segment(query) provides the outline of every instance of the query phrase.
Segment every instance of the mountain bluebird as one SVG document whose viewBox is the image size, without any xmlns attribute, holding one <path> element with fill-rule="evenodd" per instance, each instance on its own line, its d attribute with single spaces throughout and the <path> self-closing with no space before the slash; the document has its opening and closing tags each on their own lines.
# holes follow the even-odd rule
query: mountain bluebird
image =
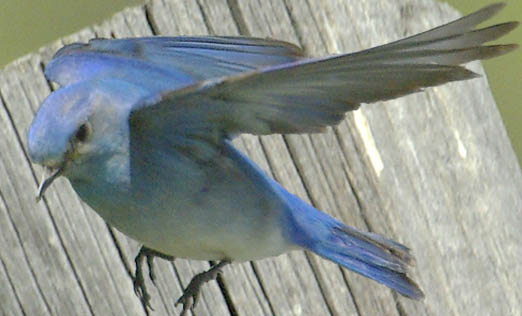
<svg viewBox="0 0 522 316">
<path fill-rule="evenodd" d="M 94 39 L 87 43 L 76 43 L 60 49 L 44 71 L 48 79 L 60 84 L 61 88 L 49 95 L 38 110 L 28 134 L 28 150 L 31 160 L 48 168 L 53 174 L 40 185 L 39 198 L 55 178 L 66 176 L 77 194 L 113 227 L 144 244 L 136 259 L 135 290 L 147 307 L 149 302 L 142 271 L 145 257 L 152 271 L 152 259 L 157 256 L 171 260 L 175 257 L 218 261 L 217 265 L 193 278 L 178 302 L 183 305 L 182 315 L 195 306 L 201 285 L 215 278 L 220 269 L 229 262 L 261 259 L 300 249 L 308 250 L 387 286 L 407 297 L 418 299 L 423 297 L 422 291 L 407 275 L 407 268 L 414 262 L 408 248 L 389 239 L 345 225 L 303 201 L 269 177 L 247 157 L 233 147 L 231 140 L 239 134 L 311 133 L 339 123 L 348 111 L 356 110 L 360 104 L 395 98 L 448 82 L 476 78 L 476 74 L 459 65 L 473 60 L 493 57 L 512 51 L 517 45 L 480 46 L 486 42 L 499 38 L 517 26 L 515 21 L 477 30 L 472 29 L 499 11 L 504 5 L 495 4 L 448 24 L 396 42 L 355 53 L 315 59 L 303 58 L 301 49 L 291 44 L 275 40 L 243 37 L 155 37 L 120 39 Z"/>
</svg>

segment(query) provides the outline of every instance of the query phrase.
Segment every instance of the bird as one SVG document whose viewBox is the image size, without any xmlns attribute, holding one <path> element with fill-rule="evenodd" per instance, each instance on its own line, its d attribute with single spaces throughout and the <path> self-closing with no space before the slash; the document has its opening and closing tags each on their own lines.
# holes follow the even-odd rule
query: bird
<svg viewBox="0 0 522 316">
<path fill-rule="evenodd" d="M 258 135 L 316 133 L 341 122 L 349 111 L 357 110 L 361 104 L 393 99 L 449 82 L 477 78 L 477 74 L 461 65 L 470 61 L 500 56 L 517 48 L 516 44 L 482 45 L 512 31 L 519 22 L 508 22 L 480 29 L 474 29 L 503 8 L 504 4 L 498 3 L 439 27 L 387 44 L 353 53 L 316 58 L 305 57 L 302 49 L 292 43 L 266 38 L 213 36 L 148 37 L 117 39 L 93 39 L 86 43 L 73 43 L 58 50 L 45 69 L 46 78 L 60 86 L 43 101 L 32 122 L 27 137 L 27 151 L 32 161 L 45 167 L 49 174 L 38 188 L 38 200 L 57 177 L 65 176 L 78 195 L 109 224 L 143 245 L 135 259 L 136 269 L 133 279 L 135 292 L 147 308 L 152 308 L 143 273 L 145 258 L 149 267 L 150 279 L 154 280 L 153 259 L 157 257 L 165 259 L 186 258 L 217 262 L 210 269 L 195 276 L 175 304 L 182 304 L 181 316 L 196 307 L 202 285 L 214 279 L 227 264 L 271 257 L 295 250 L 306 250 L 380 283 L 409 298 L 422 300 L 424 292 L 408 275 L 415 260 L 409 248 L 383 236 L 347 225 L 319 210 L 288 191 L 232 145 L 232 140 L 240 134 Z"/>
</svg>

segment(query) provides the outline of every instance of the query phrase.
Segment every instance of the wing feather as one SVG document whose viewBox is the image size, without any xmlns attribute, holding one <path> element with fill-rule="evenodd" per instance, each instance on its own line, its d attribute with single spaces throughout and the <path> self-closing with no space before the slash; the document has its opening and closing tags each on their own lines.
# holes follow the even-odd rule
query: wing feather
<svg viewBox="0 0 522 316">
<path fill-rule="evenodd" d="M 144 37 L 142 38 L 112 39 L 94 39 L 86 43 L 75 43 L 64 47 L 58 51 L 47 67 L 45 73 L 47 78 L 62 85 L 104 76 L 117 77 L 121 79 L 148 86 L 154 81 L 160 84 L 160 89 L 167 87 L 175 89 L 203 80 L 230 75 L 272 65 L 291 62 L 303 57 L 301 49 L 292 44 L 276 40 L 245 37 Z"/>
<path fill-rule="evenodd" d="M 183 89 L 162 93 L 138 106 L 136 115 L 147 116 L 151 113 L 162 114 L 162 120 L 170 120 L 190 122 L 192 117 L 211 123 L 224 135 L 233 135 L 239 133 L 266 134 L 279 133 L 307 133 L 321 131 L 327 126 L 339 123 L 347 111 L 357 109 L 361 103 L 368 103 L 395 98 L 448 82 L 469 79 L 477 77 L 475 73 L 459 65 L 473 60 L 489 58 L 507 53 L 518 46 L 510 45 L 480 46 L 485 42 L 497 39 L 515 28 L 519 23 L 511 22 L 477 30 L 472 30 L 476 25 L 492 16 L 504 6 L 498 4 L 489 6 L 463 18 L 426 32 L 389 44 L 355 53 L 317 59 L 304 59 L 268 67 L 240 74 L 196 83 Z"/>
</svg>

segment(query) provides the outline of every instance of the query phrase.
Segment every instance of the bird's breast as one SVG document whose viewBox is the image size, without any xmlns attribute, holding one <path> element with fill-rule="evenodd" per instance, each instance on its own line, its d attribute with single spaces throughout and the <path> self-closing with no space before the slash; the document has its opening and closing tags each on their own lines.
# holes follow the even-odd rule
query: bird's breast
<svg viewBox="0 0 522 316">
<path fill-rule="evenodd" d="M 105 185 L 73 182 L 73 186 L 83 200 L 88 204 L 110 224 L 127 235 L 151 248 L 176 257 L 206 260 L 230 259 L 237 261 L 251 260 L 276 255 L 287 251 L 292 247 L 284 237 L 282 224 L 285 205 L 275 194 L 243 172 L 232 163 L 226 166 L 221 163 L 203 168 L 195 168 L 190 164 L 164 170 L 144 176 L 134 173 L 131 179 L 132 186 L 128 189 L 124 187 L 119 188 L 109 183 Z"/>
</svg>

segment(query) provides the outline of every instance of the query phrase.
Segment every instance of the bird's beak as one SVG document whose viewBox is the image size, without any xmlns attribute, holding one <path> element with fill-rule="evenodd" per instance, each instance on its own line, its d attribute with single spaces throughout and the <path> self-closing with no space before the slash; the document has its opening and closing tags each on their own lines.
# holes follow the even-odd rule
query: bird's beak
<svg viewBox="0 0 522 316">
<path fill-rule="evenodd" d="M 51 175 L 47 177 L 46 172 L 44 172 L 43 180 L 40 185 L 38 190 L 38 194 L 36 198 L 36 202 L 39 202 L 47 189 L 55 179 L 62 175 L 65 169 L 67 164 L 65 160 L 58 168 L 54 170 Z M 45 169 L 51 171 L 54 169 L 48 168 Z"/>
</svg>

